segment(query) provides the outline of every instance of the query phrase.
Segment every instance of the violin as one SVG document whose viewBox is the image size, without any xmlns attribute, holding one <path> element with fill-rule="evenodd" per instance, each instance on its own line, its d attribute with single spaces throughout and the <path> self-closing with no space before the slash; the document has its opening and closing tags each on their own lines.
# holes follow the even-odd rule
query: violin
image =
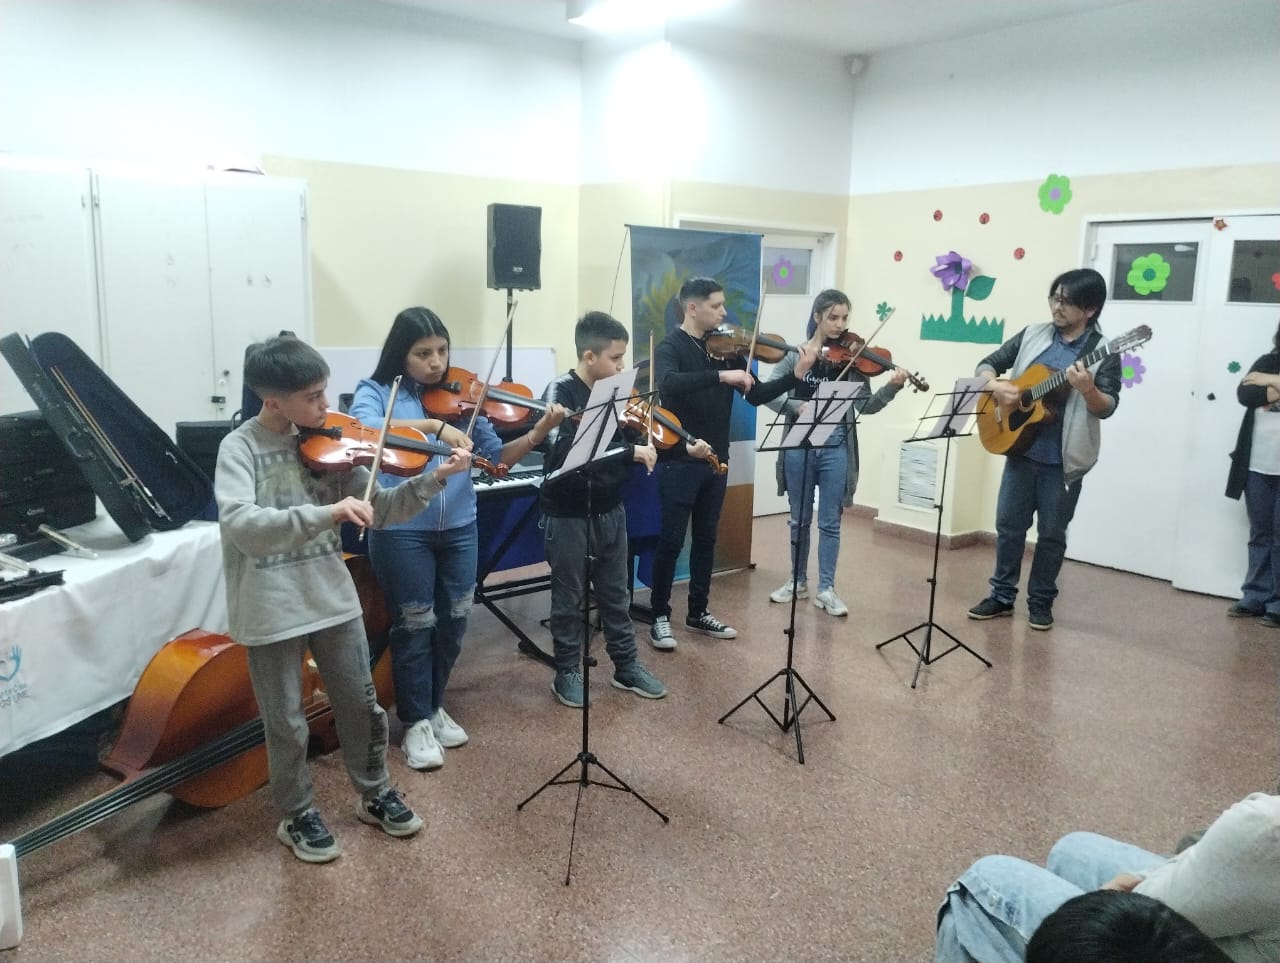
<svg viewBox="0 0 1280 963">
<path fill-rule="evenodd" d="M 426 387 L 422 394 L 423 407 L 428 416 L 455 422 L 470 416 L 483 392 L 482 414 L 492 422 L 505 427 L 516 427 L 528 421 L 531 410 L 546 412 L 547 405 L 533 400 L 533 393 L 527 386 L 505 381 L 502 388 L 487 385 L 474 373 L 461 368 L 450 367 L 443 373 L 440 383 Z"/>
<path fill-rule="evenodd" d="M 881 348 L 869 349 L 858 335 L 851 332 L 845 332 L 839 339 L 826 339 L 822 349 L 822 357 L 829 362 L 838 365 L 846 365 L 852 361 L 854 368 L 868 377 L 896 368 L 890 350 Z M 916 391 L 928 392 L 930 388 L 926 380 L 914 373 L 907 373 L 907 379 Z"/>
<path fill-rule="evenodd" d="M 371 467 L 378 443 L 378 431 L 341 412 L 328 411 L 322 428 L 298 428 L 301 439 L 299 446 L 300 457 L 307 468 L 317 472 L 347 472 L 359 465 Z M 441 442 L 432 442 L 418 429 L 394 425 L 388 429 L 378 469 L 389 474 L 410 477 L 420 474 L 433 456 L 449 457 L 454 449 Z M 472 464 L 494 477 L 504 479 L 509 471 L 506 465 L 495 465 L 483 457 L 473 455 Z"/>
<path fill-rule="evenodd" d="M 798 352 L 798 347 L 785 343 L 778 335 L 758 334 L 755 338 L 755 345 L 752 351 L 752 335 L 739 326 L 726 324 L 721 324 L 707 334 L 705 341 L 706 351 L 709 357 L 718 360 L 728 360 L 736 358 L 746 359 L 749 351 L 752 358 L 772 364 L 779 362 L 788 352 Z"/>
<path fill-rule="evenodd" d="M 648 435 L 658 449 L 668 450 L 681 440 L 692 446 L 697 440 L 684 429 L 674 413 L 633 396 L 624 411 L 620 421 L 623 426 Z M 719 461 L 712 450 L 705 457 L 717 475 L 724 475 L 728 468 Z"/>
</svg>

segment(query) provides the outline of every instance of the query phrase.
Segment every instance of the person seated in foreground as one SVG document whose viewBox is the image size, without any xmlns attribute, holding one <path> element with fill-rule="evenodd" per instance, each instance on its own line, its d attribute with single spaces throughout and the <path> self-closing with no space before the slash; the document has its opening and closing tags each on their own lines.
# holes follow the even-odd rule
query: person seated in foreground
<svg viewBox="0 0 1280 963">
<path fill-rule="evenodd" d="M 1137 893 L 1113 890 L 1096 890 L 1069 899 L 1043 921 L 1027 944 L 1026 963 L 1230 963 L 1230 958 L 1209 938 L 1184 917 L 1157 900 Z"/>
<path fill-rule="evenodd" d="M 1253 793 L 1221 814 L 1194 845 L 1169 858 L 1094 833 L 1074 832 L 1054 844 L 1044 868 L 1014 857 L 996 855 L 980 858 L 949 888 L 937 918 L 936 961 L 1021 962 L 1025 957 L 1028 941 L 1043 920 L 1073 897 L 1096 890 L 1118 890 L 1152 897 L 1190 920 L 1236 963 L 1280 962 L 1280 795 Z"/>
</svg>

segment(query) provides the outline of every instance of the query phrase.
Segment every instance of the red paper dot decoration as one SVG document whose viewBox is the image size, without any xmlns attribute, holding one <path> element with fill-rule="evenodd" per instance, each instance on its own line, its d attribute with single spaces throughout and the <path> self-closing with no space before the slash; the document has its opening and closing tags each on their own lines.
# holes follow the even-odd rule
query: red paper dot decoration
<svg viewBox="0 0 1280 963">
<path fill-rule="evenodd" d="M 1023 259 L 1025 255 L 1025 250 L 1021 247 L 1019 247 L 1014 250 L 1013 255 L 1015 259 L 1019 260 Z"/>
<path fill-rule="evenodd" d="M 899 250 L 896 250 L 893 255 L 895 262 L 901 262 L 903 258 L 903 252 Z"/>
<path fill-rule="evenodd" d="M 988 223 L 990 219 L 989 214 L 984 212 L 979 217 L 979 223 L 984 225 Z"/>
<path fill-rule="evenodd" d="M 943 212 L 939 209 L 933 212 L 933 219 L 936 221 L 941 221 L 943 217 Z"/>
</svg>

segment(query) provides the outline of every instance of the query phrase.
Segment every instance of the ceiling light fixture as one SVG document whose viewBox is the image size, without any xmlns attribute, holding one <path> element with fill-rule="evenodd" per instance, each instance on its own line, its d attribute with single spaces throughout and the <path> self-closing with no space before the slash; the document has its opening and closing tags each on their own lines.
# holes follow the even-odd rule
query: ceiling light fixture
<svg viewBox="0 0 1280 963">
<path fill-rule="evenodd" d="M 570 22 L 601 33 L 615 33 L 659 27 L 673 19 L 679 19 L 712 11 L 727 4 L 728 0 L 566 0 L 566 18 Z"/>
</svg>

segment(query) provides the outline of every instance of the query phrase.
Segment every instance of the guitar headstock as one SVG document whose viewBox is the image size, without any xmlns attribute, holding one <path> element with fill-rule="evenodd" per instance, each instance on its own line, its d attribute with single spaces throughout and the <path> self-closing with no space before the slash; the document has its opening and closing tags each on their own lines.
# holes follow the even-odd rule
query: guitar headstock
<svg viewBox="0 0 1280 963">
<path fill-rule="evenodd" d="M 1116 353 L 1138 347 L 1151 339 L 1153 333 L 1151 328 L 1147 325 L 1141 325 L 1110 341 L 1108 345 L 1109 353 Z"/>
</svg>

